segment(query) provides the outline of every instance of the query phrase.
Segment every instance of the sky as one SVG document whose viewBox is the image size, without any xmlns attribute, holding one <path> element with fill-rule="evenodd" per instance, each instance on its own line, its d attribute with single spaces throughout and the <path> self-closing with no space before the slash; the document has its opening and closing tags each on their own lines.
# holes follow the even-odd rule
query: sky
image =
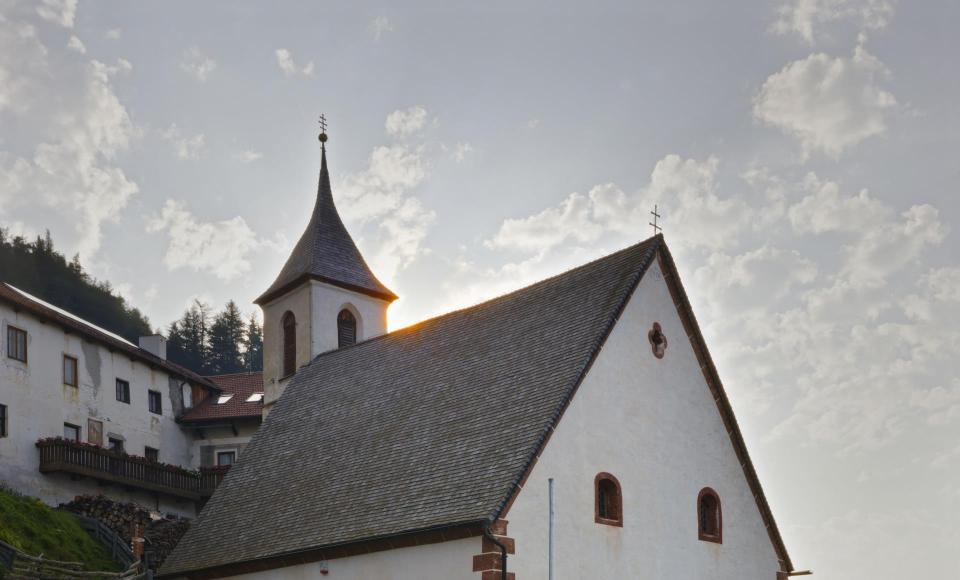
<svg viewBox="0 0 960 580">
<path fill-rule="evenodd" d="M 329 119 L 328 153 L 336 204 L 375 273 L 401 297 L 389 310 L 391 329 L 493 297 L 649 237 L 654 204 L 794 563 L 822 580 L 895 580 L 960 574 L 955 552 L 960 539 L 960 259 L 959 250 L 960 77 L 952 55 L 960 54 L 960 3 L 883 0 L 802 0 L 723 2 L 502 2 L 103 2 L 0 0 L 0 226 L 31 237 L 50 229 L 59 250 L 74 255 L 164 329 L 197 297 L 219 307 L 234 298 L 249 315 L 257 310 L 251 301 L 270 285 L 309 219 L 319 170 L 318 115 Z"/>
</svg>

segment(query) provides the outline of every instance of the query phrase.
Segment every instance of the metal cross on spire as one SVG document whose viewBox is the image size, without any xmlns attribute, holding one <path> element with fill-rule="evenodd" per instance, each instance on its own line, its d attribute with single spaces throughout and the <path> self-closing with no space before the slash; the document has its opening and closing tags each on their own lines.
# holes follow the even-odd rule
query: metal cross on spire
<svg viewBox="0 0 960 580">
<path fill-rule="evenodd" d="M 326 133 L 327 125 L 327 121 L 324 114 L 321 114 L 318 121 L 320 125 L 321 131 L 319 136 L 319 141 L 324 145 L 328 138 Z"/>
<path fill-rule="evenodd" d="M 655 204 L 654 210 L 649 213 L 653 216 L 653 221 L 648 224 L 653 227 L 653 231 L 655 236 L 662 231 L 662 227 L 658 225 L 658 220 L 661 216 L 658 212 L 658 206 L 659 205 Z"/>
</svg>

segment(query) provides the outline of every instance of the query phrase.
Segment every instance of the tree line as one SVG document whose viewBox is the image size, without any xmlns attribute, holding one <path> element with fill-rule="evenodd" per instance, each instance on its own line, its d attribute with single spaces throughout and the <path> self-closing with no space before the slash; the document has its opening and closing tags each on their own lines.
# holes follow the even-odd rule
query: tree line
<svg viewBox="0 0 960 580">
<path fill-rule="evenodd" d="M 139 337 L 152 333 L 149 321 L 138 309 L 127 304 L 126 300 L 115 293 L 109 282 L 96 280 L 85 271 L 76 254 L 70 262 L 55 247 L 49 232 L 31 242 L 22 236 L 10 236 L 7 230 L 0 228 L 0 281 L 5 282 L 86 320 L 136 343 Z"/>
<path fill-rule="evenodd" d="M 167 334 L 167 346 L 168 358 L 200 374 L 210 375 L 258 371 L 262 370 L 263 358 L 263 341 L 262 327 L 254 314 L 245 322 L 236 303 L 230 300 L 222 311 L 214 313 L 210 306 L 196 299 L 191 307 L 185 311 L 180 319 L 170 324 Z"/>
<path fill-rule="evenodd" d="M 95 279 L 85 271 L 77 254 L 69 262 L 64 255 L 56 250 L 49 231 L 31 241 L 22 236 L 10 236 L 7 230 L 0 228 L 0 282 L 5 282 L 118 335 L 136 344 L 140 336 L 154 334 L 148 318 L 116 293 L 109 282 Z M 198 373 L 207 375 L 262 370 L 262 327 L 253 314 L 245 321 L 235 302 L 230 300 L 222 311 L 214 312 L 209 305 L 196 300 L 180 319 L 170 324 L 167 330 L 169 359 Z"/>
</svg>

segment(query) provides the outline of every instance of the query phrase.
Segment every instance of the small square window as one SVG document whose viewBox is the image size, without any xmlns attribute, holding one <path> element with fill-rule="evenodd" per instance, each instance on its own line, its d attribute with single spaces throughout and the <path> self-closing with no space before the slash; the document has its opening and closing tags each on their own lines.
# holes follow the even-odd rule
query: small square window
<svg viewBox="0 0 960 580">
<path fill-rule="evenodd" d="M 236 459 L 236 451 L 226 451 L 222 452 L 217 452 L 217 466 L 230 466 L 234 464 Z"/>
<path fill-rule="evenodd" d="M 78 387 L 78 359 L 69 355 L 64 355 L 63 360 L 63 384 L 70 386 Z"/>
<path fill-rule="evenodd" d="M 12 359 L 27 363 L 27 332 L 21 329 L 11 326 L 7 326 L 7 356 Z"/>
<path fill-rule="evenodd" d="M 159 450 L 155 448 L 149 447 L 145 447 L 144 456 L 148 461 L 155 462 L 159 462 Z"/>
<path fill-rule="evenodd" d="M 162 402 L 161 393 L 156 391 L 148 391 L 148 396 L 149 412 L 157 414 L 162 414 Z"/>
<path fill-rule="evenodd" d="M 124 452 L 124 441 L 121 439 L 113 437 L 108 437 L 108 448 L 113 451 Z"/>
<path fill-rule="evenodd" d="M 80 442 L 80 427 L 69 423 L 64 423 L 64 438 L 70 441 Z"/>
<path fill-rule="evenodd" d="M 8 421 L 7 406 L 0 404 L 0 437 L 6 437 L 8 434 L 7 430 L 8 426 Z"/>
<path fill-rule="evenodd" d="M 130 386 L 128 381 L 120 379 L 116 379 L 116 397 L 117 401 L 123 402 L 129 404 L 130 402 Z"/>
</svg>

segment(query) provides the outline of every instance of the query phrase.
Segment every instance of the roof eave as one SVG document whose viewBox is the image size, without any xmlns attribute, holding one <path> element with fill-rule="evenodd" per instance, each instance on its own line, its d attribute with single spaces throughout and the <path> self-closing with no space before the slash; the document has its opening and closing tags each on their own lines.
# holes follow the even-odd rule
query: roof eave
<svg viewBox="0 0 960 580">
<path fill-rule="evenodd" d="M 303 549 L 232 563 L 195 569 L 186 569 L 166 571 L 161 567 L 159 579 L 187 577 L 193 580 L 219 578 L 260 571 L 275 569 L 375 552 L 462 539 L 482 535 L 484 526 L 491 522 L 484 520 L 470 520 L 470 521 L 439 525 L 370 538 L 350 541 Z"/>
<path fill-rule="evenodd" d="M 399 297 L 389 290 L 382 292 L 372 289 L 347 283 L 330 278 L 314 274 L 305 273 L 278 287 L 269 289 L 263 294 L 253 301 L 254 303 L 262 307 L 287 292 L 307 281 L 312 280 L 332 285 L 341 288 L 363 294 L 391 303 Z"/>
</svg>

